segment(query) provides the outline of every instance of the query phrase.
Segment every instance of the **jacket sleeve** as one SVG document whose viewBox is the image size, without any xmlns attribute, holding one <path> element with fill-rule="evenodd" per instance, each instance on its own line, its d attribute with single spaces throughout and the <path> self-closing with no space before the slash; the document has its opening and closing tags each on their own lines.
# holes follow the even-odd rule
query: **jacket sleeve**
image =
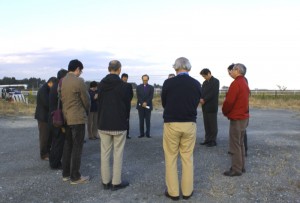
<svg viewBox="0 0 300 203">
<path fill-rule="evenodd" d="M 238 86 L 233 82 L 229 88 L 228 93 L 227 93 L 222 107 L 222 111 L 225 116 L 227 116 L 231 111 L 232 110 L 236 100 L 238 92 Z"/>
<path fill-rule="evenodd" d="M 137 101 L 138 105 L 137 103 L 138 106 L 140 102 L 141 104 L 142 100 L 142 97 L 140 87 L 142 86 L 138 85 L 140 86 L 137 86 L 136 91 L 137 97 Z"/>
<path fill-rule="evenodd" d="M 162 87 L 162 91 L 161 96 L 162 107 L 165 108 L 166 102 L 166 82 L 164 82 Z"/>
<path fill-rule="evenodd" d="M 211 85 L 210 90 L 211 91 L 207 91 L 207 94 L 203 97 L 205 98 L 203 98 L 205 102 L 207 102 L 213 100 L 216 96 L 217 95 L 219 94 L 219 80 L 215 79 L 214 79 Z"/>
<path fill-rule="evenodd" d="M 86 88 L 86 86 L 82 78 L 80 86 L 80 97 L 85 110 L 87 111 L 85 112 L 89 112 L 91 104 L 90 97 L 88 92 Z"/>
<path fill-rule="evenodd" d="M 154 93 L 154 87 L 152 86 L 150 86 L 150 88 L 148 96 L 146 100 L 147 104 L 148 104 L 152 106 L 152 102 Z"/>
</svg>

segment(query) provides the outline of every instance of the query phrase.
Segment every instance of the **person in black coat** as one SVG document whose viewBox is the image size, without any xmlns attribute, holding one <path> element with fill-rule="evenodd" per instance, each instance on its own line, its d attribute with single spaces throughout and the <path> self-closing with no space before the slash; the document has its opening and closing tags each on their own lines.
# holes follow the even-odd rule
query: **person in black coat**
<svg viewBox="0 0 300 203">
<path fill-rule="evenodd" d="M 127 127 L 128 114 L 130 102 L 130 98 L 127 92 L 127 84 L 122 81 L 119 76 L 121 69 L 121 62 L 114 60 L 110 61 L 108 69 L 110 73 L 106 77 L 102 79 L 98 87 L 98 126 L 101 142 L 101 176 L 104 189 L 118 190 L 128 186 L 130 182 L 121 179 L 123 157 L 123 153 L 126 139 Z M 111 176 L 110 163 L 110 158 L 112 151 L 113 148 L 113 173 Z"/>
<path fill-rule="evenodd" d="M 217 119 L 219 95 L 219 80 L 211 75 L 211 71 L 209 69 L 205 68 L 205 69 L 201 70 L 200 74 L 205 80 L 203 84 L 202 85 L 202 96 L 200 100 L 200 102 L 202 105 L 203 118 L 205 131 L 205 138 L 204 142 L 200 143 L 201 145 L 205 145 L 208 147 L 212 147 L 217 145 L 216 139 L 217 137 L 218 130 Z"/>
<path fill-rule="evenodd" d="M 154 88 L 153 86 L 148 84 L 149 79 L 149 75 L 143 75 L 142 78 L 143 84 L 138 85 L 136 89 L 137 99 L 137 104 L 136 108 L 138 109 L 139 119 L 140 134 L 139 138 L 145 137 L 145 133 L 146 137 L 150 138 L 150 126 L 151 112 L 153 108 L 152 101 L 153 100 Z M 146 124 L 146 132 L 144 130 L 144 120 Z"/>
<path fill-rule="evenodd" d="M 61 162 L 63 151 L 65 136 L 65 127 L 57 127 L 53 126 L 53 123 L 51 113 L 55 110 L 56 110 L 58 106 L 58 102 L 60 102 L 59 108 L 62 109 L 62 105 L 60 100 L 59 87 L 58 89 L 59 83 L 60 80 L 66 75 L 68 71 L 64 69 L 62 69 L 58 71 L 57 76 L 58 81 L 54 83 L 52 87 L 50 88 L 49 99 L 49 122 L 48 120 L 49 128 L 49 135 L 52 141 L 51 144 L 49 159 L 49 164 L 51 169 L 60 169 L 62 168 L 62 164 Z"/>
<path fill-rule="evenodd" d="M 128 81 L 128 74 L 124 73 L 121 76 L 122 81 L 126 83 L 127 85 L 127 89 L 128 89 L 127 93 L 129 94 L 130 101 L 130 103 L 133 97 L 133 89 L 131 84 L 126 82 Z M 131 103 L 129 105 L 128 112 L 127 127 L 127 133 L 126 137 L 127 139 L 131 139 L 131 137 L 129 135 L 130 122 L 129 121 L 130 117 Z"/>
<path fill-rule="evenodd" d="M 49 138 L 48 120 L 49 114 L 49 95 L 50 89 L 56 81 L 57 79 L 54 77 L 52 77 L 38 90 L 36 104 L 35 117 L 33 117 L 37 120 L 38 124 L 39 134 L 40 152 L 40 156 L 42 160 L 49 160 L 49 153 L 51 144 L 51 140 Z"/>
</svg>

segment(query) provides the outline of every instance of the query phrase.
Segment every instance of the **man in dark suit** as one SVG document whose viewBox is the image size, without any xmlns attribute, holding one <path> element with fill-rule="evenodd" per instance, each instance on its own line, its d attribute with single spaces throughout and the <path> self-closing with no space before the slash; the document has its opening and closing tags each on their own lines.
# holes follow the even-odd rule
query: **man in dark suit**
<svg viewBox="0 0 300 203">
<path fill-rule="evenodd" d="M 150 138 L 150 124 L 151 112 L 153 108 L 152 102 L 154 91 L 154 87 L 148 84 L 149 78 L 149 76 L 145 74 L 142 77 L 143 84 L 138 85 L 136 89 L 137 99 L 137 104 L 136 108 L 138 109 L 139 117 L 140 130 L 140 134 L 139 138 L 145 137 L 145 133 L 146 137 Z M 146 123 L 146 132 L 144 130 L 144 120 Z"/>
<path fill-rule="evenodd" d="M 128 74 L 124 73 L 121 76 L 122 81 L 126 83 L 127 85 L 128 93 L 130 100 L 131 103 L 131 101 L 133 97 L 133 89 L 131 84 L 126 82 L 128 81 Z M 130 102 L 129 104 L 128 111 L 127 126 L 127 133 L 126 137 L 127 139 L 131 139 L 131 137 L 129 135 L 129 122 L 130 116 L 131 104 Z"/>
<path fill-rule="evenodd" d="M 219 80 L 214 77 L 211 75 L 211 71 L 209 69 L 205 68 L 205 69 L 201 70 L 200 75 L 206 80 L 203 82 L 202 89 L 202 95 L 200 101 L 202 105 L 203 118 L 205 131 L 205 138 L 204 142 L 200 143 L 201 145 L 205 145 L 208 147 L 213 147 L 217 145 L 216 140 L 218 131 L 217 118 L 218 109 L 219 89 Z"/>
</svg>

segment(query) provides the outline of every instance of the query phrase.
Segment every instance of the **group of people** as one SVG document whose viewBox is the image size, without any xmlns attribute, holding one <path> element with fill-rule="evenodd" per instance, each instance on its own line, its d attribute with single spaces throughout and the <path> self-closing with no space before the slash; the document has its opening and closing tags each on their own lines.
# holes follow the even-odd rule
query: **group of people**
<svg viewBox="0 0 300 203">
<path fill-rule="evenodd" d="M 85 134 L 85 124 L 88 120 L 89 139 L 101 139 L 101 181 L 104 189 L 117 190 L 128 186 L 129 182 L 121 179 L 124 147 L 126 139 L 130 139 L 129 132 L 129 123 L 131 103 L 133 92 L 131 84 L 127 84 L 128 74 L 123 74 L 119 77 L 122 65 L 117 59 L 109 62 L 108 69 L 109 73 L 98 84 L 93 81 L 88 92 L 83 79 L 79 77 L 83 69 L 83 64 L 76 59 L 69 62 L 68 70 L 59 70 L 57 78 L 52 77 L 39 89 L 37 97 L 37 107 L 35 117 L 38 121 L 40 140 L 40 154 L 42 159 L 49 160 L 51 168 L 62 168 L 62 179 L 73 184 L 87 183 L 90 177 L 81 175 L 80 170 L 81 157 Z M 202 108 L 205 132 L 205 140 L 201 144 L 211 148 L 217 145 L 216 139 L 218 131 L 217 120 L 219 89 L 219 80 L 213 77 L 209 69 L 203 69 L 200 73 L 205 80 L 202 86 L 198 81 L 190 76 L 191 64 L 187 58 L 181 57 L 175 60 L 173 67 L 177 75 L 171 73 L 162 86 L 161 99 L 163 110 L 163 146 L 165 161 L 165 179 L 166 185 L 165 196 L 173 200 L 180 200 L 180 193 L 177 166 L 177 161 L 179 153 L 182 164 L 181 193 L 183 199 L 189 199 L 193 194 L 194 189 L 193 152 L 196 141 L 197 127 L 196 123 L 197 115 L 197 109 L 200 103 Z M 244 137 L 248 123 L 249 113 L 248 101 L 250 92 L 247 81 L 244 76 L 247 68 L 242 64 L 233 64 L 232 68 L 228 70 L 229 75 L 234 79 L 227 92 L 222 108 L 223 114 L 230 120 L 229 137 L 229 151 L 232 155 L 232 161 L 231 168 L 223 173 L 227 176 L 238 176 L 245 172 L 245 160 Z M 149 75 L 142 75 L 142 84 L 137 86 L 136 91 L 140 133 L 139 138 L 146 137 L 151 139 L 150 128 L 151 112 L 153 108 L 152 102 L 154 91 L 154 87 L 148 84 Z M 61 108 L 65 119 L 65 126 L 56 129 L 51 123 L 51 112 L 56 108 Z M 113 154 L 113 162 L 111 171 L 110 158 Z M 143 128 L 146 123 L 146 130 Z"/>
</svg>

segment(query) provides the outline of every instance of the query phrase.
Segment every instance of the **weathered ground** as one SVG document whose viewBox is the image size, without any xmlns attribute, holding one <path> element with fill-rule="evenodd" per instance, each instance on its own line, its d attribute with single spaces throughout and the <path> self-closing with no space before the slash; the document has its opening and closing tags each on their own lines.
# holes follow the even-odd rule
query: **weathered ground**
<svg viewBox="0 0 300 203">
<path fill-rule="evenodd" d="M 138 121 L 136 109 L 132 109 L 131 116 L 131 133 L 132 139 L 127 141 L 125 149 L 123 169 L 123 178 L 130 181 L 130 186 L 125 189 L 113 192 L 103 190 L 100 183 L 100 167 L 99 140 L 95 141 L 87 140 L 84 146 L 81 169 L 82 175 L 89 175 L 93 178 L 89 184 L 75 186 L 62 181 L 61 171 L 50 170 L 48 162 L 39 159 L 39 152 L 37 122 L 31 117 L 10 117 L 0 116 L 0 202 L 6 203 L 13 202 L 113 202 L 173 202 L 163 196 L 164 188 L 164 159 L 162 147 L 162 110 L 154 110 L 152 116 L 151 139 L 143 138 L 138 140 Z M 189 200 L 183 202 L 300 202 L 300 113 L 284 110 L 269 110 L 251 109 L 251 117 L 248 129 L 248 137 L 249 149 L 245 174 L 240 177 L 226 177 L 221 174 L 230 167 L 230 157 L 227 153 L 228 149 L 228 120 L 219 114 L 219 123 L 218 146 L 213 148 L 198 145 L 204 135 L 201 111 L 199 110 L 197 140 L 194 155 L 195 175 L 194 196 Z"/>
</svg>

